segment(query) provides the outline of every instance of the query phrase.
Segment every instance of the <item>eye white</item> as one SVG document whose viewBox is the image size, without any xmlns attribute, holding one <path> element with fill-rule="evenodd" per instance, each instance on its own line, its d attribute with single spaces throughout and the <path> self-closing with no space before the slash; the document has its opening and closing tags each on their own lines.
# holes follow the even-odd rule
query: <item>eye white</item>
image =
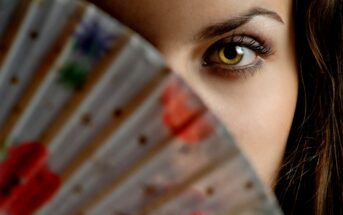
<svg viewBox="0 0 343 215">
<path fill-rule="evenodd" d="M 244 66 L 249 65 L 255 62 L 257 56 L 255 52 L 252 50 L 248 48 L 240 46 L 237 46 L 236 48 L 237 54 L 242 55 L 242 59 L 234 66 Z"/>
</svg>

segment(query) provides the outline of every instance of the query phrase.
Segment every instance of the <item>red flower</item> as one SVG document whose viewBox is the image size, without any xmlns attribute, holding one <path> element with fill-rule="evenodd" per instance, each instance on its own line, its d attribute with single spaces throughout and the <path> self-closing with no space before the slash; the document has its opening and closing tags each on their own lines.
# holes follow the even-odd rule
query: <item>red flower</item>
<svg viewBox="0 0 343 215">
<path fill-rule="evenodd" d="M 198 118 L 207 110 L 197 96 L 193 93 L 191 89 L 184 84 L 181 80 L 176 78 L 173 78 L 168 81 L 164 90 L 161 97 L 162 104 L 164 109 L 163 116 L 163 121 L 165 124 L 175 135 L 189 143 L 195 143 L 200 141 L 207 137 L 213 130 L 213 125 L 204 117 Z"/>
<path fill-rule="evenodd" d="M 47 149 L 41 144 L 34 142 L 30 142 L 21 144 L 10 149 L 7 158 L 0 165 L 0 213 L 5 211 L 5 214 L 16 215 L 31 214 L 42 205 L 51 198 L 53 194 L 57 191 L 61 183 L 59 176 L 53 173 L 47 168 L 46 161 L 48 154 Z"/>
</svg>

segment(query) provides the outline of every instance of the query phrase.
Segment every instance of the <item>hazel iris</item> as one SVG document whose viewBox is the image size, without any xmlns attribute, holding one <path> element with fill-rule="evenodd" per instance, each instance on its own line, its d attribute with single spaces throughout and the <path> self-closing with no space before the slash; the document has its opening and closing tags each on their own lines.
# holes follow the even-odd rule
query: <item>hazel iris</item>
<svg viewBox="0 0 343 215">
<path fill-rule="evenodd" d="M 242 59 L 244 54 L 244 51 L 242 47 L 235 45 L 231 45 L 223 47 L 219 51 L 219 60 L 223 63 L 229 65 L 235 65 L 239 63 Z"/>
</svg>

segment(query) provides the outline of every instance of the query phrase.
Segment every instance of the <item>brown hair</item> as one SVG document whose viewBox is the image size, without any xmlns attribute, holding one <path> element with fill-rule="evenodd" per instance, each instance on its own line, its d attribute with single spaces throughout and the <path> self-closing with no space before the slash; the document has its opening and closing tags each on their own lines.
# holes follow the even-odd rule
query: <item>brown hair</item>
<svg viewBox="0 0 343 215">
<path fill-rule="evenodd" d="M 286 151 L 275 190 L 277 196 L 286 214 L 343 214 L 343 111 L 343 36 L 342 31 L 343 19 L 342 0 L 294 0 L 294 21 L 299 70 L 299 79 L 301 84 L 296 112 Z"/>
</svg>

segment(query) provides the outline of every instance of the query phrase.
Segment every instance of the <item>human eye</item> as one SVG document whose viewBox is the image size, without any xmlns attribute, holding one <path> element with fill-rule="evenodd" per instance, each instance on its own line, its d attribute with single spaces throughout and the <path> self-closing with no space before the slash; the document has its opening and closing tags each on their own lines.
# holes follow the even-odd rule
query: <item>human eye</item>
<svg viewBox="0 0 343 215">
<path fill-rule="evenodd" d="M 216 42 L 209 47 L 204 54 L 202 58 L 202 65 L 209 73 L 213 73 L 220 76 L 245 75 L 248 71 L 248 73 L 253 74 L 263 65 L 264 59 L 272 53 L 272 51 L 270 47 L 266 45 L 266 43 L 258 41 L 258 39 L 243 35 L 238 36 L 227 37 Z"/>
</svg>

